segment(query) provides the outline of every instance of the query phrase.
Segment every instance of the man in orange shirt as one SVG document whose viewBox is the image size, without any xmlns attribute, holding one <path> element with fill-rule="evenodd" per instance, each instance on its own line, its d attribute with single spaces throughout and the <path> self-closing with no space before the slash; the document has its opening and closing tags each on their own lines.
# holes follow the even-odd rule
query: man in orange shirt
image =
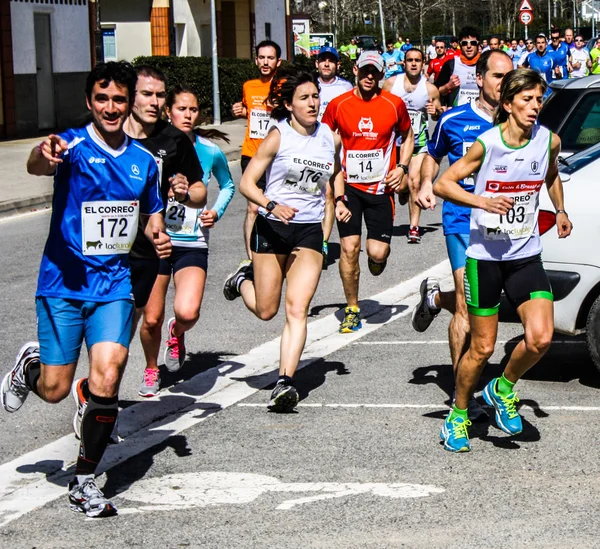
<svg viewBox="0 0 600 549">
<path fill-rule="evenodd" d="M 340 272 L 347 302 L 345 317 L 340 326 L 340 333 L 350 333 L 362 328 L 358 303 L 359 277 L 360 273 L 359 262 L 362 222 L 363 216 L 367 229 L 366 246 L 369 270 L 375 276 L 380 275 L 385 268 L 389 254 L 395 210 L 393 192 L 397 192 L 407 185 L 406 177 L 414 146 L 414 136 L 409 115 L 402 99 L 386 91 L 382 91 L 379 85 L 384 76 L 385 63 L 381 55 L 371 50 L 361 53 L 354 68 L 354 73 L 357 77 L 357 87 L 331 100 L 321 121 L 341 135 L 343 151 L 342 164 L 345 183 L 345 195 L 335 197 L 334 202 L 343 201 L 352 212 L 351 222 L 337 224 L 341 243 Z M 397 163 L 395 142 L 398 136 L 403 138 Z"/>
<path fill-rule="evenodd" d="M 266 103 L 272 81 L 281 62 L 281 47 L 276 43 L 269 40 L 264 40 L 257 45 L 255 62 L 260 71 L 260 78 L 244 82 L 242 101 L 232 105 L 232 112 L 234 116 L 247 118 L 247 129 L 241 152 L 241 169 L 243 174 L 260 145 L 267 134 L 270 121 L 271 106 Z M 248 257 L 251 258 L 249 239 L 258 211 L 258 207 L 249 201 L 244 226 L 244 236 Z M 266 184 L 265 173 L 258 182 L 260 188 L 264 191 Z"/>
</svg>

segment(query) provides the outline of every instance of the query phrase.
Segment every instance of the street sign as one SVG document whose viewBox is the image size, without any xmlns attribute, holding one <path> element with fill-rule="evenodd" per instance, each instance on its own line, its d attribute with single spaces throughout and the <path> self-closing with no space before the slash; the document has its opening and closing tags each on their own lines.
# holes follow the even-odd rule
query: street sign
<svg viewBox="0 0 600 549">
<path fill-rule="evenodd" d="M 530 0 L 522 0 L 520 7 L 520 11 L 533 11 L 533 9 L 529 1 Z"/>
<path fill-rule="evenodd" d="M 533 19 L 533 15 L 532 11 L 527 10 L 525 11 L 521 11 L 519 15 L 520 22 L 525 25 L 529 25 L 532 23 Z"/>
</svg>

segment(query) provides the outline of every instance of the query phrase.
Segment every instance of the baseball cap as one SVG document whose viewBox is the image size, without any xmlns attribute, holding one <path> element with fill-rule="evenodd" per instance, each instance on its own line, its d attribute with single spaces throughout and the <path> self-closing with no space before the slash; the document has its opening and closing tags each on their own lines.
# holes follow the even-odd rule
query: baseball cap
<svg viewBox="0 0 600 549">
<path fill-rule="evenodd" d="M 357 61 L 357 67 L 361 68 L 368 65 L 372 65 L 377 68 L 380 72 L 384 72 L 384 66 L 385 66 L 383 58 L 378 52 L 374 51 L 364 51 L 360 56 Z"/>
<path fill-rule="evenodd" d="M 324 54 L 328 53 L 332 55 L 339 61 L 339 55 L 336 49 L 330 46 L 322 46 L 317 55 L 317 57 L 319 57 Z"/>
</svg>

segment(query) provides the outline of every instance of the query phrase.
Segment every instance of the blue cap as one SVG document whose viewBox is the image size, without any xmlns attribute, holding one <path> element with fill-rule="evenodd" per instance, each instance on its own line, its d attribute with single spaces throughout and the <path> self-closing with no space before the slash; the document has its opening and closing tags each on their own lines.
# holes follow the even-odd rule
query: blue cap
<svg viewBox="0 0 600 549">
<path fill-rule="evenodd" d="M 339 61 L 339 55 L 336 49 L 330 46 L 323 46 L 319 51 L 317 55 L 317 57 L 319 57 L 324 54 L 326 53 L 330 53 L 332 55 Z"/>
</svg>

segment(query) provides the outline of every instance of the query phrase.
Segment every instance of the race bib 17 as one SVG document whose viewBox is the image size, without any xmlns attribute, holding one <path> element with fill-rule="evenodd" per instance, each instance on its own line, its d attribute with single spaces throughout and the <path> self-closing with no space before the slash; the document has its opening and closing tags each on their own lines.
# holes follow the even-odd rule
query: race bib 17
<svg viewBox="0 0 600 549">
<path fill-rule="evenodd" d="M 265 110 L 257 109 L 252 109 L 250 112 L 250 138 L 257 139 L 264 139 L 267 134 L 270 121 L 270 113 Z"/>
<path fill-rule="evenodd" d="M 83 202 L 81 210 L 82 228 L 82 247 L 83 255 L 108 255 L 129 253 L 135 239 L 138 227 L 139 205 L 137 201 L 95 201 L 91 202 Z"/>
</svg>

